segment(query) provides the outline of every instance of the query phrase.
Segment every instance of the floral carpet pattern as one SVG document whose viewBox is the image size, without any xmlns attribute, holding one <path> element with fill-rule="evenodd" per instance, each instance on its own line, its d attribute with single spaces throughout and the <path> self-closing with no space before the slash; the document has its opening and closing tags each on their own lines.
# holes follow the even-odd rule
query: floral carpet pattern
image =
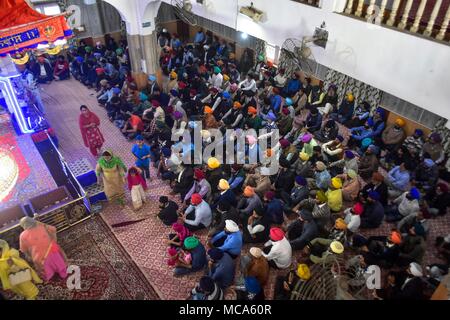
<svg viewBox="0 0 450 320">
<path fill-rule="evenodd" d="M 38 286 L 40 291 L 37 299 L 42 300 L 150 300 L 159 299 L 158 295 L 151 285 L 146 280 L 143 273 L 115 237 L 101 217 L 95 216 L 59 234 L 59 242 L 68 257 L 70 265 L 74 265 L 80 267 L 81 289 L 69 290 L 65 280 L 56 277 L 48 283 Z M 13 298 L 9 293 L 8 298 Z"/>
</svg>

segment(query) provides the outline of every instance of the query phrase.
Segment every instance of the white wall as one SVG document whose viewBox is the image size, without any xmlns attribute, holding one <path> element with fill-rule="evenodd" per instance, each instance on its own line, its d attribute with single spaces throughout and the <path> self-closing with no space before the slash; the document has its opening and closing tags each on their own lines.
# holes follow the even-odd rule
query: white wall
<svg viewBox="0 0 450 320">
<path fill-rule="evenodd" d="M 450 46 L 445 45 L 416 36 L 377 26 L 333 12 L 333 10 L 343 11 L 346 0 L 322 0 L 322 8 L 317 8 L 288 0 L 205 0 L 207 6 L 202 6 L 191 0 L 195 14 L 247 33 L 275 45 L 281 46 L 285 39 L 290 37 L 299 38 L 312 35 L 315 28 L 325 21 L 330 36 L 326 49 L 313 47 L 313 54 L 319 63 L 357 79 L 444 117 L 450 120 Z M 238 13 L 238 7 L 250 5 L 251 1 L 259 9 L 266 13 L 263 23 L 255 23 L 250 18 Z M 123 0 L 106 0 L 110 2 L 130 2 Z M 162 0 L 170 5 L 172 0 Z M 139 2 L 144 0 L 134 0 Z"/>
</svg>

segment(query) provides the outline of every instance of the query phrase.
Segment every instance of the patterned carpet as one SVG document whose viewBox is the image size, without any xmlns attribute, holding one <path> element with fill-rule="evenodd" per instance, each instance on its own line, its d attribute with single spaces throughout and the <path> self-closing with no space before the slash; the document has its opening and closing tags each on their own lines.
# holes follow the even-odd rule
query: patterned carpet
<svg viewBox="0 0 450 320">
<path fill-rule="evenodd" d="M 0 146 L 5 149 L 11 151 L 12 154 L 19 167 L 19 177 L 14 188 L 4 200 L 0 202 L 0 210 L 24 202 L 28 199 L 56 188 L 56 185 L 40 154 L 37 150 L 29 134 L 17 136 L 11 124 L 10 116 L 6 113 L 0 115 Z"/>
<path fill-rule="evenodd" d="M 72 228 L 63 232 L 59 236 L 59 242 L 69 259 L 69 263 L 80 267 L 81 281 L 81 290 L 69 290 L 65 281 L 57 278 L 44 285 L 39 285 L 40 292 L 38 300 L 141 300 L 159 299 L 158 294 L 148 282 L 142 272 L 115 237 L 101 217 L 97 216 L 79 224 Z"/>
<path fill-rule="evenodd" d="M 155 215 L 158 211 L 157 200 L 162 195 L 168 195 L 170 187 L 155 177 L 155 173 L 152 168 L 152 180 L 149 184 L 148 199 L 150 200 L 138 213 L 131 210 L 129 198 L 127 206 L 123 208 L 113 204 L 105 205 L 101 215 L 109 226 L 118 223 L 143 219 L 143 221 L 123 227 L 111 228 L 114 234 L 142 271 L 158 293 L 162 299 L 185 299 L 190 290 L 201 276 L 200 273 L 179 278 L 172 277 L 172 269 L 165 264 L 167 258 L 165 241 L 170 229 L 157 220 Z M 78 126 L 79 105 L 85 104 L 101 118 L 101 129 L 106 141 L 104 148 L 111 148 L 113 152 L 120 156 L 127 166 L 133 165 L 134 160 L 130 151 L 132 144 L 126 140 L 107 118 L 105 110 L 97 105 L 94 91 L 88 89 L 76 81 L 70 81 L 55 82 L 44 87 L 43 99 L 48 111 L 48 115 L 50 122 L 53 126 L 59 139 L 62 152 L 68 162 L 85 157 L 95 164 L 95 160 L 83 145 Z M 430 221 L 430 235 L 427 240 L 428 248 L 425 259 L 426 263 L 438 261 L 435 255 L 433 244 L 435 236 L 450 234 L 450 224 L 449 217 L 443 217 Z M 265 289 L 267 298 L 272 297 L 275 276 L 279 274 L 284 274 L 285 271 L 272 272 L 269 282 Z M 392 227 L 385 223 L 379 229 L 363 233 L 369 235 L 387 235 Z M 340 133 L 348 137 L 348 131 L 341 127 Z M 205 234 L 201 234 L 201 239 L 205 244 Z M 245 246 L 243 253 L 247 252 L 249 246 Z"/>
</svg>

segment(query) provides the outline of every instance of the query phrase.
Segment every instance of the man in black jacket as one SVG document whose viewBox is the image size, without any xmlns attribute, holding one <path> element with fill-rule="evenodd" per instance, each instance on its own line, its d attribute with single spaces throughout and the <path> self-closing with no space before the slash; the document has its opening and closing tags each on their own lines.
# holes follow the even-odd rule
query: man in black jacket
<svg viewBox="0 0 450 320">
<path fill-rule="evenodd" d="M 360 228 L 378 228 L 381 224 L 383 220 L 384 216 L 384 209 L 382 205 L 379 200 L 380 197 L 377 191 L 371 191 L 368 195 L 367 202 L 366 202 L 363 214 L 361 216 L 361 221 Z"/>
<path fill-rule="evenodd" d="M 422 278 L 423 274 L 422 268 L 417 262 L 411 262 L 407 270 L 407 276 L 399 291 L 396 296 L 393 297 L 393 299 L 410 300 L 424 300 L 425 298 L 423 293 L 425 288 L 425 284 Z"/>
<path fill-rule="evenodd" d="M 384 177 L 378 172 L 373 172 L 371 182 L 366 185 L 360 192 L 360 197 L 362 197 L 364 201 L 368 198 L 368 194 L 372 191 L 378 192 L 379 196 L 379 200 L 383 207 L 386 207 L 388 203 L 388 187 L 386 183 L 384 181 Z"/>
<path fill-rule="evenodd" d="M 177 221 L 178 217 L 178 216 L 177 212 L 179 207 L 178 206 L 175 202 L 170 200 L 165 196 L 161 196 L 159 199 L 159 205 L 160 211 L 158 214 L 158 218 L 162 220 L 162 221 L 165 225 L 170 226 Z"/>
<path fill-rule="evenodd" d="M 276 192 L 276 196 L 282 199 L 286 203 L 290 203 L 290 193 L 294 186 L 295 178 L 295 172 L 290 169 L 290 162 L 285 159 L 280 159 L 279 163 L 280 169 L 278 173 L 275 177 L 274 184 L 273 182 Z"/>
<path fill-rule="evenodd" d="M 171 194 L 174 194 L 179 193 L 181 196 L 181 200 L 183 201 L 186 194 L 190 189 L 192 185 L 193 181 L 194 173 L 192 167 L 184 163 L 181 163 L 182 168 L 181 171 L 178 175 L 175 180 L 175 185 Z"/>
</svg>

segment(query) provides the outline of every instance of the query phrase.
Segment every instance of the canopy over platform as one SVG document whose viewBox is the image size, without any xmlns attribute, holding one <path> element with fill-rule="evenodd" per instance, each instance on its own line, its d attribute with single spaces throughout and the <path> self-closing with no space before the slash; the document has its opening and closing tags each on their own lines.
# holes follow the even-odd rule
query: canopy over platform
<svg viewBox="0 0 450 320">
<path fill-rule="evenodd" d="M 0 13 L 0 56 L 4 56 L 7 54 L 12 54 L 27 49 L 34 49 L 40 44 L 46 44 L 61 39 L 67 38 L 72 36 L 72 32 L 65 19 L 64 14 L 49 16 L 39 13 L 30 7 L 25 0 L 0 0 L 2 10 Z"/>
</svg>

